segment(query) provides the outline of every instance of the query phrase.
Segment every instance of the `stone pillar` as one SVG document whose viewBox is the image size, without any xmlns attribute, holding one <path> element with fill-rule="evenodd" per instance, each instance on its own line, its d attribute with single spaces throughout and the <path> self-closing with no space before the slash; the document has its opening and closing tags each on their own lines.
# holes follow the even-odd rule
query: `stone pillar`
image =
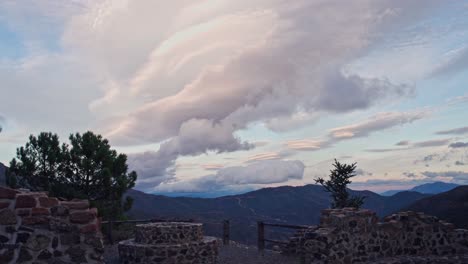
<svg viewBox="0 0 468 264">
<path fill-rule="evenodd" d="M 89 208 L 89 202 L 86 200 L 60 201 L 56 198 L 48 197 L 46 193 L 40 192 L 30 192 L 14 190 L 10 188 L 0 187 L 0 244 L 0 263 L 103 263 L 102 255 L 103 251 L 102 236 L 100 232 L 100 222 L 97 216 L 97 208 Z"/>
<path fill-rule="evenodd" d="M 134 263 L 187 264 L 212 264 L 217 263 L 218 244 L 216 238 L 210 237 L 203 237 L 202 223 L 187 223 L 169 222 L 167 223 L 156 223 L 137 225 L 135 233 L 135 239 L 123 241 L 119 243 L 119 254 L 121 262 L 127 264 Z"/>
</svg>

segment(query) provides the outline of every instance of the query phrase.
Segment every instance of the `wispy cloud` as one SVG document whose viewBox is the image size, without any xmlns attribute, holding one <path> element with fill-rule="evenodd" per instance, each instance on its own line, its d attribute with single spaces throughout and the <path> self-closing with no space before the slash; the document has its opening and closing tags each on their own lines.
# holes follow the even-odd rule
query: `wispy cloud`
<svg viewBox="0 0 468 264">
<path fill-rule="evenodd" d="M 462 127 L 446 130 L 436 132 L 436 134 L 443 135 L 459 135 L 468 134 L 468 126 L 464 127 Z"/>
<path fill-rule="evenodd" d="M 307 151 L 314 150 L 318 150 L 325 146 L 326 142 L 318 140 L 307 140 L 303 139 L 305 140 L 295 140 L 287 141 L 286 143 L 286 147 L 290 149 L 297 150 L 309 150 Z"/>
<path fill-rule="evenodd" d="M 365 137 L 370 135 L 371 133 L 410 123 L 417 120 L 427 117 L 429 115 L 429 111 L 417 111 L 413 112 L 394 112 L 380 113 L 362 122 L 342 127 L 335 128 L 330 131 L 329 135 L 332 139 L 337 140 L 341 140 L 360 137 Z"/>
<path fill-rule="evenodd" d="M 468 142 L 457 142 L 450 144 L 449 147 L 452 148 L 468 148 Z"/>
</svg>

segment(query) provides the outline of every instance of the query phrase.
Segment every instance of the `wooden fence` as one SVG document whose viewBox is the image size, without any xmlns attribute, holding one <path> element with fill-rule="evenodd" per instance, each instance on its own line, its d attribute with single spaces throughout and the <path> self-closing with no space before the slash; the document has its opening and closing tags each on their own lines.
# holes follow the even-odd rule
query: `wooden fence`
<svg viewBox="0 0 468 264">
<path fill-rule="evenodd" d="M 309 228 L 309 226 L 297 225 L 281 224 L 271 223 L 267 223 L 262 221 L 258 221 L 257 224 L 258 238 L 257 247 L 260 252 L 263 252 L 265 248 L 265 243 L 268 242 L 275 244 L 286 244 L 289 242 L 287 241 L 277 240 L 265 238 L 265 227 L 276 227 L 292 229 L 305 229 Z"/>
<path fill-rule="evenodd" d="M 257 246 L 259 251 L 262 252 L 265 250 L 265 243 L 267 242 L 275 244 L 287 244 L 288 241 L 269 239 L 265 237 L 265 227 L 276 227 L 299 230 L 300 229 L 306 229 L 310 226 L 298 225 L 281 224 L 262 222 L 264 221 L 257 221 L 257 236 L 258 234 Z M 144 223 L 171 222 L 194 222 L 194 219 L 144 219 L 142 220 L 135 220 L 113 221 L 103 221 L 102 224 L 107 226 L 107 237 L 110 244 L 113 244 L 114 240 L 112 234 L 114 225 L 128 224 L 132 224 L 134 225 Z M 222 235 L 223 245 L 229 245 L 230 239 L 230 221 L 225 219 L 222 223 L 223 229 Z"/>
</svg>

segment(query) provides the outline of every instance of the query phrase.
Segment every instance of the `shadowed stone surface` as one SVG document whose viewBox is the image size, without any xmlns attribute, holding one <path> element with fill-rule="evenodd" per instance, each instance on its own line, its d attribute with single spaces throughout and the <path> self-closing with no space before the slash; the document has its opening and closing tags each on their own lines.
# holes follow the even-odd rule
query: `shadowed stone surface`
<svg viewBox="0 0 468 264">
<path fill-rule="evenodd" d="M 40 192 L 18 191 L 0 186 L 0 197 L 3 208 L 5 203 L 8 207 L 0 210 L 0 256 L 0 264 L 26 263 L 30 264 L 57 263 L 103 263 L 103 251 L 102 236 L 100 232 L 100 222 L 97 216 L 97 210 L 89 207 L 89 201 L 74 200 L 69 202 L 61 201 L 55 198 L 49 198 L 46 193 Z"/>
<path fill-rule="evenodd" d="M 120 242 L 118 246 L 119 254 L 121 262 L 126 264 L 135 263 L 186 264 L 212 264 L 217 263 L 218 247 L 218 243 L 216 239 L 211 237 L 203 237 L 202 225 L 198 223 L 180 223 L 172 222 L 170 223 L 155 223 L 142 225 L 138 225 L 135 232 L 137 238 Z"/>
<path fill-rule="evenodd" d="M 452 224 L 441 221 L 435 217 L 413 212 L 402 212 L 386 217 L 383 222 L 379 222 L 375 213 L 369 210 L 358 210 L 351 208 L 331 209 L 323 210 L 320 225 L 303 231 L 291 241 L 284 250 L 285 253 L 303 255 L 307 263 L 372 263 L 378 260 L 388 259 L 389 263 L 400 263 L 390 259 L 394 257 L 400 257 L 401 263 L 426 263 L 425 261 L 419 262 L 416 257 L 409 260 L 409 256 L 431 257 L 434 261 L 443 261 L 434 263 L 450 263 L 443 260 L 449 256 L 453 259 L 468 254 L 468 230 L 462 229 L 455 229 Z M 465 262 L 452 262 L 456 264 Z"/>
</svg>

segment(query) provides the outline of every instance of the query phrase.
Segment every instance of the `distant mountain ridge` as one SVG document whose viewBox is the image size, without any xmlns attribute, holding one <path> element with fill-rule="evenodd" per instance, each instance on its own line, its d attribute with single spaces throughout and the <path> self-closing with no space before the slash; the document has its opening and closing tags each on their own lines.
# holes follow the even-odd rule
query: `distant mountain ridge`
<svg viewBox="0 0 468 264">
<path fill-rule="evenodd" d="M 449 191 L 459 186 L 458 184 L 442 182 L 438 182 L 428 183 L 413 187 L 412 189 L 408 190 L 391 190 L 381 193 L 381 195 L 386 196 L 390 196 L 400 192 L 408 191 L 412 191 L 421 193 L 426 194 L 437 194 Z"/>
<path fill-rule="evenodd" d="M 436 216 L 439 218 L 454 224 L 460 228 L 468 228 L 468 186 L 464 185 L 455 188 L 449 191 L 428 197 L 416 201 L 411 205 L 403 209 L 420 212 Z"/>
<path fill-rule="evenodd" d="M 232 239 L 248 244 L 256 244 L 256 221 L 262 221 L 293 224 L 311 225 L 318 224 L 321 210 L 330 207 L 330 195 L 319 185 L 307 185 L 297 187 L 285 186 L 270 188 L 266 188 L 238 195 L 225 196 L 216 198 L 167 197 L 167 196 L 147 194 L 136 190 L 130 190 L 127 194 L 134 198 L 133 208 L 128 212 L 129 216 L 136 219 L 155 218 L 190 218 L 205 224 L 206 234 L 220 236 L 222 220 L 229 219 L 231 223 Z M 428 195 L 415 192 L 403 192 L 393 196 L 385 197 L 369 191 L 350 191 L 355 195 L 366 196 L 364 207 L 373 210 L 380 216 L 384 216 L 408 206 L 417 200 L 427 197 Z"/>
</svg>

